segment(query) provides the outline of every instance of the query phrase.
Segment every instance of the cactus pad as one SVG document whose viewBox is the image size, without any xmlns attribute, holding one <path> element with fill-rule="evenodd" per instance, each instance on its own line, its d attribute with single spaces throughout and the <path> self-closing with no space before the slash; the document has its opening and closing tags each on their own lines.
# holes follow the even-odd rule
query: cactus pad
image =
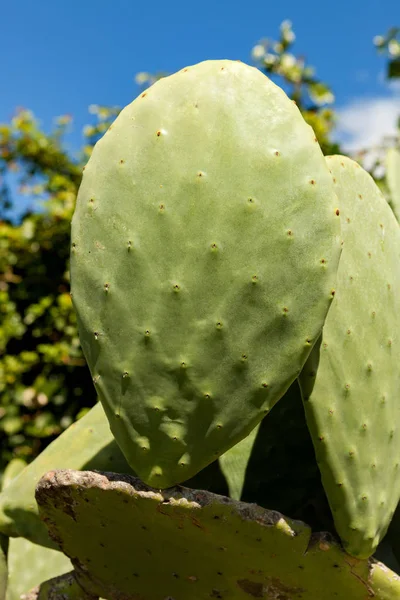
<svg viewBox="0 0 400 600">
<path fill-rule="evenodd" d="M 284 92 L 258 70 L 238 62 L 224 60 L 203 62 L 159 81 L 126 107 L 96 146 L 85 170 L 72 223 L 71 283 L 82 346 L 115 437 L 133 469 L 146 483 L 160 489 L 186 480 L 249 434 L 287 389 L 301 369 L 321 329 L 332 298 L 340 250 L 339 227 L 332 181 L 313 131 Z"/>
<path fill-rule="evenodd" d="M 291 521 L 278 513 L 202 491 L 176 487 L 160 494 L 133 477 L 104 473 L 60 471 L 47 474 L 38 485 L 36 495 L 42 517 L 46 519 L 50 533 L 59 543 L 65 553 L 71 557 L 79 583 L 89 593 L 109 598 L 150 600 L 172 598 L 176 600 L 205 600 L 210 598 L 244 600 L 251 598 L 303 600 L 335 600 L 339 598 L 389 600 L 400 597 L 400 578 L 375 560 L 361 561 L 346 555 L 328 534 L 311 534 L 310 527 L 299 521 Z"/>
<path fill-rule="evenodd" d="M 323 329 L 321 342 L 315 347 L 300 377 L 307 419 L 312 436 L 325 490 L 328 497 L 337 530 L 347 551 L 358 558 L 370 556 L 386 532 L 400 496 L 400 405 L 399 401 L 400 379 L 400 229 L 392 211 L 371 177 L 355 162 L 345 157 L 335 156 L 327 159 L 335 184 L 340 212 L 343 244 L 335 296 Z"/>
<path fill-rule="evenodd" d="M 49 539 L 46 528 L 39 518 L 37 506 L 34 495 L 36 485 L 43 474 L 55 468 L 93 469 L 132 473 L 112 435 L 101 404 L 99 403 L 83 417 L 71 426 L 44 450 L 40 455 L 12 480 L 4 491 L 0 495 L 0 531 L 11 537 L 24 537 L 35 543 L 54 548 L 54 543 Z"/>
<path fill-rule="evenodd" d="M 51 578 L 62 574 L 71 570 L 71 563 L 69 559 L 59 551 L 34 544 L 23 538 L 13 538 L 9 540 L 8 557 L 8 565 L 9 575 L 6 600 L 20 600 L 21 595 L 27 593 L 34 587 Z"/>
<path fill-rule="evenodd" d="M 99 600 L 98 595 L 95 596 L 85 593 L 81 586 L 77 583 L 74 572 L 70 572 L 45 582 L 33 589 L 28 594 L 24 595 L 23 600 Z"/>
<path fill-rule="evenodd" d="M 218 461 L 221 470 L 227 483 L 230 497 L 236 500 L 240 500 L 242 495 L 248 463 L 250 459 L 256 438 L 261 424 L 260 424 L 253 429 L 249 435 L 222 455 Z M 214 489 L 209 491 L 215 491 Z"/>
</svg>

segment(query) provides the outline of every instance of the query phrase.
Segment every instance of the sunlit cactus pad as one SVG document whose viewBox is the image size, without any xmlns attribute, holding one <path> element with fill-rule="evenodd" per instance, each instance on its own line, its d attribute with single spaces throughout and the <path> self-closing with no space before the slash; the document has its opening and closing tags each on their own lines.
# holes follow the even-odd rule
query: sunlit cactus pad
<svg viewBox="0 0 400 600">
<path fill-rule="evenodd" d="M 253 598 L 292 600 L 365 600 L 372 597 L 376 600 L 393 600 L 400 597 L 400 578 L 375 560 L 360 560 L 349 557 L 330 536 L 322 533 L 314 534 L 304 522 L 288 520 L 279 513 L 205 492 L 179 487 L 160 492 L 146 486 L 136 478 L 106 473 L 55 471 L 47 474 L 38 485 L 36 495 L 40 510 L 52 536 L 72 560 L 78 581 L 85 591 L 104 598 L 130 600 L 205 600 L 211 598 L 238 600 Z"/>
<path fill-rule="evenodd" d="M 335 183 L 341 222 L 343 249 L 339 265 L 335 297 L 323 328 L 321 344 L 316 346 L 300 378 L 303 391 L 306 416 L 313 439 L 324 486 L 332 511 L 336 528 L 349 554 L 363 558 L 373 554 L 375 548 L 385 534 L 400 497 L 400 232 L 400 228 L 388 204 L 371 177 L 354 161 L 342 156 L 334 156 L 326 159 Z"/>
<path fill-rule="evenodd" d="M 237 61 L 206 61 L 160 80 L 124 109 L 95 148 L 84 173 L 72 225 L 71 276 L 73 300 L 78 316 L 81 343 L 97 390 L 117 440 L 134 471 L 148 484 L 161 489 L 188 479 L 250 433 L 283 394 L 300 371 L 319 334 L 331 302 L 340 251 L 340 226 L 332 180 L 317 140 L 294 103 L 260 71 Z"/>
</svg>

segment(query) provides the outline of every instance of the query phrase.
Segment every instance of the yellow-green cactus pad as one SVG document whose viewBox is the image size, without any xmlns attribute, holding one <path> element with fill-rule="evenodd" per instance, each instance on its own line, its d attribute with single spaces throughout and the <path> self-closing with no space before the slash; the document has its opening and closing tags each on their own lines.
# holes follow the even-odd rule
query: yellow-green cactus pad
<svg viewBox="0 0 400 600">
<path fill-rule="evenodd" d="M 53 577 L 58 576 L 71 570 L 71 563 L 69 559 L 59 551 L 34 544 L 23 538 L 11 538 L 9 542 L 8 555 L 8 580 L 6 600 L 20 600 L 22 594 L 29 592 L 32 588 Z"/>
<path fill-rule="evenodd" d="M 205 61 L 159 81 L 126 107 L 96 146 L 85 170 L 72 225 L 71 274 L 73 300 L 78 316 L 81 343 L 113 432 L 132 469 L 148 484 L 161 489 L 188 479 L 246 436 L 276 403 L 299 373 L 321 329 L 332 298 L 340 251 L 339 220 L 332 180 L 314 133 L 286 94 L 258 70 L 236 61 Z"/>
<path fill-rule="evenodd" d="M 107 598 L 154 600 L 164 599 L 185 600 L 208 600 L 213 597 L 222 600 L 248 600 L 252 598 L 295 600 L 367 600 L 394 600 L 400 597 L 400 578 L 375 560 L 359 560 L 348 556 L 328 534 L 313 533 L 303 522 L 289 520 L 279 513 L 210 493 L 181 487 L 160 492 L 146 486 L 139 479 L 107 473 L 57 471 L 48 474 L 39 482 L 36 494 L 41 513 L 53 537 L 72 560 L 78 581 L 87 592 Z"/>
<path fill-rule="evenodd" d="M 132 473 L 112 435 L 101 404 L 99 403 L 83 417 L 71 426 L 53 442 L 31 463 L 9 482 L 6 489 L 0 495 L 0 532 L 12 537 L 24 537 L 37 544 L 51 547 L 55 546 L 48 536 L 46 528 L 39 518 L 37 505 L 34 497 L 36 485 L 42 476 L 51 469 L 59 468 L 111 470 L 117 472 Z M 12 465 L 14 470 L 18 465 Z"/>
<path fill-rule="evenodd" d="M 101 600 L 98 596 L 85 593 L 81 586 L 77 583 L 74 572 L 70 572 L 47 581 L 31 590 L 30 593 L 24 595 L 22 600 Z M 113 600 L 124 600 L 121 598 L 113 598 Z"/>
<path fill-rule="evenodd" d="M 385 534 L 400 497 L 400 229 L 392 211 L 371 177 L 355 162 L 345 157 L 336 156 L 326 158 L 335 183 L 341 222 L 343 245 L 335 296 L 323 328 L 322 339 L 311 355 L 300 378 L 307 420 L 313 440 L 325 490 L 328 497 L 337 530 L 347 551 L 357 557 L 369 557 Z"/>
</svg>

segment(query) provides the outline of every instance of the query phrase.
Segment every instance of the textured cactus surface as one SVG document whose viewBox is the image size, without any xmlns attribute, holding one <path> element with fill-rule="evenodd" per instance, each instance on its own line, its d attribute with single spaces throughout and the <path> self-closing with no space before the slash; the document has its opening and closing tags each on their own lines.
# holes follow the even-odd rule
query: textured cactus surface
<svg viewBox="0 0 400 600">
<path fill-rule="evenodd" d="M 85 170 L 72 223 L 71 274 L 73 300 L 78 316 L 81 342 L 101 401 L 104 405 L 113 432 L 130 465 L 145 482 L 159 489 L 186 480 L 250 433 L 283 394 L 300 371 L 320 331 L 331 301 L 339 256 L 339 225 L 332 182 L 313 130 L 305 123 L 294 103 L 257 69 L 233 61 L 207 61 L 160 80 L 122 111 L 110 129 L 97 144 Z"/>
<path fill-rule="evenodd" d="M 54 543 L 49 539 L 46 528 L 39 518 L 37 506 L 34 495 L 36 486 L 41 476 L 50 470 L 57 468 L 90 469 L 109 470 L 128 473 L 132 472 L 112 435 L 101 404 L 97 404 L 82 418 L 71 426 L 53 442 L 30 464 L 15 478 L 0 495 L 0 531 L 9 536 L 18 537 L 24 537 L 35 543 L 54 548 Z"/>
<path fill-rule="evenodd" d="M 395 215 L 398 221 L 400 221 L 400 151 L 396 148 L 390 148 L 387 153 L 386 166 L 386 178 L 389 189 L 390 197 L 390 204 Z"/>
<path fill-rule="evenodd" d="M 314 443 L 318 462 L 337 530 L 347 551 L 358 558 L 370 556 L 384 535 L 399 499 L 400 491 L 400 407 L 399 397 L 400 383 L 400 229 L 392 211 L 371 177 L 356 163 L 345 157 L 335 156 L 327 159 L 335 184 L 340 212 L 343 246 L 335 297 L 323 328 L 321 343 L 316 346 L 300 377 L 307 419 Z"/>
<path fill-rule="evenodd" d="M 98 600 L 98 596 L 94 596 L 85 593 L 77 582 L 74 573 L 71 572 L 52 579 L 45 582 L 33 589 L 28 594 L 24 595 L 24 600 Z"/>
<path fill-rule="evenodd" d="M 400 578 L 381 564 L 371 559 L 362 561 L 349 557 L 328 534 L 311 534 L 310 528 L 300 521 L 289 520 L 278 513 L 205 492 L 176 487 L 162 493 L 149 488 L 133 477 L 102 473 L 60 471 L 47 474 L 37 487 L 37 500 L 50 532 L 60 543 L 65 553 L 72 558 L 78 581 L 86 591 L 107 598 L 154 600 L 162 598 L 201 600 L 210 598 L 247 600 L 251 597 L 270 599 L 311 600 L 364 599 L 391 600 L 400 597 Z"/>
<path fill-rule="evenodd" d="M 34 544 L 23 538 L 13 538 L 9 540 L 8 557 L 8 582 L 6 600 L 20 600 L 20 595 L 28 592 L 34 587 L 49 579 L 70 571 L 72 567 L 69 559 L 62 553 L 56 550 Z"/>
<path fill-rule="evenodd" d="M 9 462 L 4 471 L 1 483 L 1 490 L 3 491 L 20 472 L 26 467 L 27 463 L 22 459 L 18 458 L 14 458 Z"/>
</svg>

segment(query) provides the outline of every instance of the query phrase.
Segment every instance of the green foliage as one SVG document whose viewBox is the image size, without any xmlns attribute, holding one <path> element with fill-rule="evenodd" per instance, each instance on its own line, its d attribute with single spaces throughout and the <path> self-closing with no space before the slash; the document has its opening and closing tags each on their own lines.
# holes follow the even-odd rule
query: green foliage
<svg viewBox="0 0 400 600">
<path fill-rule="evenodd" d="M 285 21 L 281 24 L 279 40 L 262 39 L 252 50 L 252 57 L 258 67 L 269 76 L 276 80 L 297 104 L 306 122 L 313 127 L 315 134 L 324 153 L 329 154 L 338 153 L 339 146 L 331 141 L 330 136 L 335 123 L 334 112 L 330 106 L 336 100 L 331 89 L 327 84 L 316 77 L 315 70 L 312 66 L 306 64 L 304 57 L 296 56 L 293 52 L 293 46 L 296 38 L 290 21 Z"/>
<path fill-rule="evenodd" d="M 2 314 L 0 332 L 0 471 L 14 455 L 30 461 L 53 439 L 94 403 L 96 399 L 90 376 L 81 352 L 76 322 L 69 293 L 69 262 L 70 224 L 83 165 L 95 142 L 108 126 L 116 111 L 93 106 L 97 121 L 86 131 L 87 141 L 79 160 L 73 160 L 63 148 L 62 143 L 70 118 L 62 117 L 57 120 L 55 130 L 50 135 L 44 134 L 30 111 L 19 111 L 10 124 L 0 126 L 0 171 L 4 174 L 1 192 L 0 220 L 0 310 Z M 19 224 L 10 220 L 10 215 L 19 208 L 11 200 L 10 188 L 15 180 L 19 182 L 19 195 L 26 195 L 42 210 L 29 210 L 22 214 Z"/>
<path fill-rule="evenodd" d="M 391 27 L 384 36 L 379 35 L 374 38 L 374 43 L 380 52 L 387 54 L 389 59 L 387 65 L 387 75 L 388 79 L 400 77 L 400 27 Z"/>
</svg>

